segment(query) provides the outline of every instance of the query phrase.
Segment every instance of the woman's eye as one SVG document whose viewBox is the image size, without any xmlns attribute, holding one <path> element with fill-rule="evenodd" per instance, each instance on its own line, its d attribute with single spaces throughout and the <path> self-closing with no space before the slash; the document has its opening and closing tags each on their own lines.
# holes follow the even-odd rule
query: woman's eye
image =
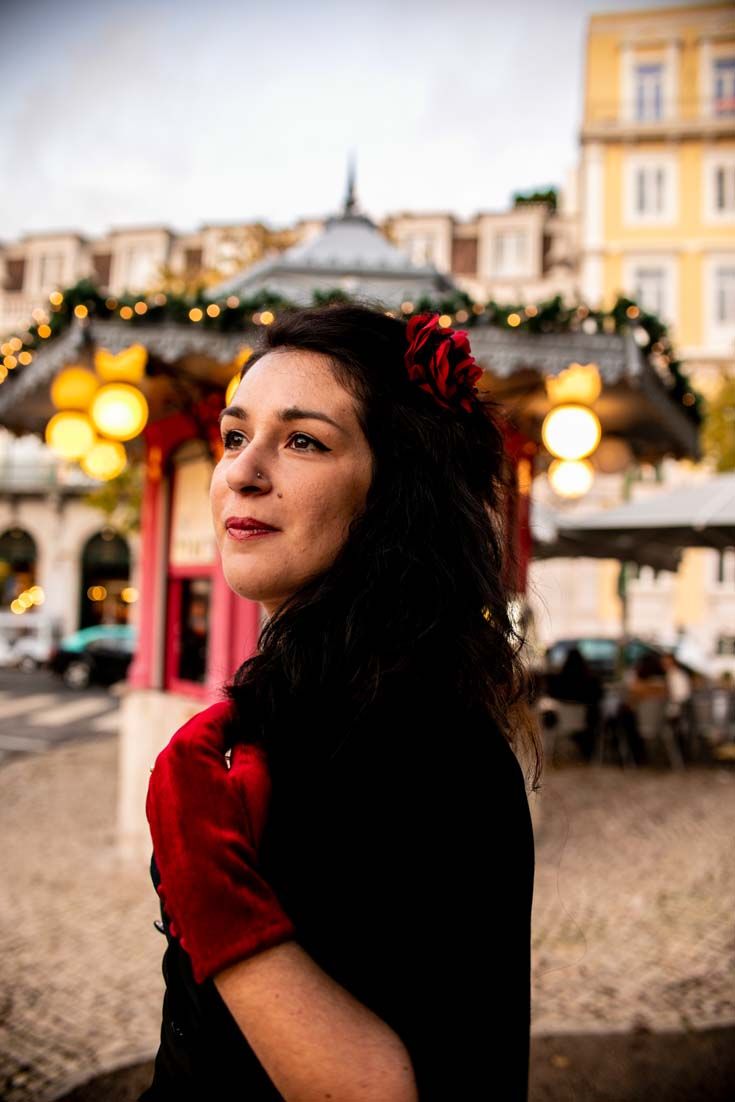
<svg viewBox="0 0 735 1102">
<path fill-rule="evenodd" d="M 238 443 L 234 443 L 232 439 L 234 437 L 242 437 L 243 434 L 237 430 L 229 430 L 224 433 L 222 438 L 225 449 L 228 449 L 239 446 Z"/>
<path fill-rule="evenodd" d="M 293 446 L 294 450 L 307 452 L 311 450 L 326 451 L 331 450 L 318 441 L 304 433 L 294 433 L 289 439 L 288 443 Z M 222 435 L 222 439 L 225 450 L 232 450 L 240 447 L 245 438 L 243 433 L 238 430 L 231 429 L 226 431 Z"/>
<path fill-rule="evenodd" d="M 323 445 L 309 436 L 303 433 L 295 433 L 290 438 L 289 443 L 296 441 L 305 441 L 307 446 L 296 446 L 294 450 L 307 451 L 312 447 L 317 450 L 322 451 L 330 450 Z"/>
</svg>

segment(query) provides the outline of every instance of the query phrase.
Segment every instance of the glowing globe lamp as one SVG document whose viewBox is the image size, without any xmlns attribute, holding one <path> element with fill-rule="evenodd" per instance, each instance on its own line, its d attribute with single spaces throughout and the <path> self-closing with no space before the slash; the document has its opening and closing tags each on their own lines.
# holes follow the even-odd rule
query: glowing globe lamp
<svg viewBox="0 0 735 1102">
<path fill-rule="evenodd" d="M 95 441 L 95 431 L 89 417 L 84 413 L 72 411 L 63 411 L 53 416 L 46 426 L 45 435 L 45 441 L 56 454 L 66 459 L 77 460 L 87 452 Z"/>
<path fill-rule="evenodd" d="M 99 386 L 99 381 L 94 373 L 80 366 L 71 366 L 62 370 L 53 380 L 50 393 L 53 404 L 59 409 L 84 410 L 88 409 Z"/>
<path fill-rule="evenodd" d="M 148 419 L 148 406 L 144 395 L 136 388 L 124 383 L 111 383 L 101 387 L 97 392 L 90 411 L 93 422 L 100 433 L 115 440 L 123 441 L 132 439 L 142 431 Z"/>
<path fill-rule="evenodd" d="M 127 464 L 127 456 L 124 446 L 116 440 L 98 440 L 80 461 L 80 467 L 91 477 L 100 481 L 107 481 L 116 477 L 123 471 Z"/>
<path fill-rule="evenodd" d="M 586 460 L 569 461 L 565 460 L 555 460 L 550 465 L 547 476 L 554 492 L 565 498 L 574 498 L 579 497 L 588 492 L 592 485 L 594 477 L 594 471 L 590 462 Z"/>
<path fill-rule="evenodd" d="M 557 458 L 572 461 L 581 459 L 593 452 L 601 439 L 601 426 L 599 420 L 593 411 L 584 406 L 572 404 L 556 407 L 549 412 L 543 422 L 541 433 L 544 444 L 548 451 Z"/>
</svg>

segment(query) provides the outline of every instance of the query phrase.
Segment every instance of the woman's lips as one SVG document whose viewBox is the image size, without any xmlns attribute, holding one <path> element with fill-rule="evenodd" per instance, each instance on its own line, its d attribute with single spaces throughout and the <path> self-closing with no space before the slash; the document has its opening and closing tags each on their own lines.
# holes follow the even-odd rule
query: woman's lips
<svg viewBox="0 0 735 1102">
<path fill-rule="evenodd" d="M 277 534 L 278 529 L 245 529 L 233 527 L 226 528 L 227 535 L 236 540 L 242 542 L 248 540 L 254 539 L 259 537 Z"/>
</svg>

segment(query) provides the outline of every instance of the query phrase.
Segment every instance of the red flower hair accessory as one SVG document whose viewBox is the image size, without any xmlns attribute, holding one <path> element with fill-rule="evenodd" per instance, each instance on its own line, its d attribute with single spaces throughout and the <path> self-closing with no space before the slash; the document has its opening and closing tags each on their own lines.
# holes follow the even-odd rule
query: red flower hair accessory
<svg viewBox="0 0 735 1102">
<path fill-rule="evenodd" d="M 410 379 L 415 382 L 442 406 L 449 409 L 459 406 L 469 413 L 479 400 L 476 385 L 483 372 L 472 356 L 466 332 L 438 326 L 440 314 L 423 314 L 412 317 L 407 326 L 408 347 L 404 355 L 404 362 Z"/>
</svg>

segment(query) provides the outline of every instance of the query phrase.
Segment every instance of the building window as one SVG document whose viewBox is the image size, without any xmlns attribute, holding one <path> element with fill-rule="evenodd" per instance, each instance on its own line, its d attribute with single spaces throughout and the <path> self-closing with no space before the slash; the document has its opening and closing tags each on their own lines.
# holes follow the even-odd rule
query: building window
<svg viewBox="0 0 735 1102">
<path fill-rule="evenodd" d="M 660 120 L 663 116 L 663 93 L 664 73 L 663 64 L 637 64 L 634 71 L 635 117 L 637 121 L 653 121 Z"/>
<path fill-rule="evenodd" d="M 702 216 L 704 222 L 732 224 L 735 219 L 735 150 L 713 150 L 703 158 L 703 187 L 702 191 L 703 205 Z"/>
<path fill-rule="evenodd" d="M 715 272 L 715 319 L 718 324 L 722 325 L 735 323 L 735 267 L 730 266 L 726 267 L 716 267 Z"/>
<path fill-rule="evenodd" d="M 200 248 L 187 248 L 184 252 L 184 268 L 187 273 L 197 273 L 201 270 L 203 261 L 203 250 Z"/>
<path fill-rule="evenodd" d="M 112 257 L 110 253 L 104 254 L 93 254 L 92 261 L 93 274 L 98 286 L 105 289 L 109 287 L 111 269 Z"/>
<path fill-rule="evenodd" d="M 7 259 L 5 263 L 5 273 L 4 290 L 10 292 L 21 292 L 24 288 L 26 262 L 24 258 L 17 259 Z"/>
<path fill-rule="evenodd" d="M 528 234 L 524 231 L 509 231 L 496 234 L 493 244 L 493 274 L 499 276 L 515 276 L 528 274 Z"/>
<path fill-rule="evenodd" d="M 714 60 L 714 113 L 718 116 L 730 116 L 735 115 L 735 57 L 725 57 Z"/>
<path fill-rule="evenodd" d="M 715 209 L 718 213 L 735 213 L 735 163 L 730 165 L 718 165 L 715 169 L 715 187 L 714 191 Z"/>
<path fill-rule="evenodd" d="M 635 225 L 648 224 L 667 224 L 676 221 L 678 205 L 678 186 L 677 163 L 673 156 L 664 153 L 636 154 L 626 156 L 623 167 L 624 197 L 624 219 L 627 224 Z"/>
<path fill-rule="evenodd" d="M 634 275 L 633 298 L 645 311 L 661 317 L 667 313 L 666 270 L 662 268 L 648 266 L 636 268 Z"/>
<path fill-rule="evenodd" d="M 59 254 L 54 254 L 50 255 L 42 255 L 40 259 L 40 285 L 42 289 L 50 288 L 62 283 L 63 267 L 63 255 Z"/>
<path fill-rule="evenodd" d="M 718 636 L 716 643 L 716 655 L 722 657 L 731 657 L 735 656 L 735 635 L 723 635 Z"/>
<path fill-rule="evenodd" d="M 206 678 L 209 635 L 209 619 L 212 585 L 210 577 L 190 577 L 181 579 L 178 596 L 180 602 L 177 617 L 180 633 L 179 644 L 174 651 L 174 675 L 177 680 L 204 683 Z"/>
<path fill-rule="evenodd" d="M 635 174 L 635 207 L 636 213 L 643 216 L 650 215 L 660 215 L 664 213 L 666 204 L 666 176 L 665 169 L 661 166 L 639 167 Z"/>
<path fill-rule="evenodd" d="M 407 252 L 414 264 L 421 265 L 429 265 L 434 263 L 434 243 L 433 238 L 429 235 L 412 235 L 405 238 L 403 244 L 404 251 Z"/>
<path fill-rule="evenodd" d="M 716 580 L 719 585 L 725 585 L 735 589 L 735 548 L 726 548 L 719 551 L 717 558 L 716 575 Z"/>
<path fill-rule="evenodd" d="M 452 272 L 461 275 L 473 275 L 477 274 L 478 256 L 478 242 L 476 236 L 466 238 L 454 238 L 452 242 Z"/>
<path fill-rule="evenodd" d="M 173 691 L 191 684 L 202 686 L 206 684 L 209 640 L 209 617 L 212 589 L 212 577 L 217 557 L 208 501 L 213 462 L 202 439 L 191 439 L 179 446 L 170 458 L 171 497 L 170 501 L 167 608 L 165 686 Z"/>
<path fill-rule="evenodd" d="M 148 286 L 153 280 L 155 271 L 155 256 L 147 250 L 136 248 L 129 248 L 126 254 L 126 274 L 125 285 L 128 290 L 141 290 Z"/>
</svg>

